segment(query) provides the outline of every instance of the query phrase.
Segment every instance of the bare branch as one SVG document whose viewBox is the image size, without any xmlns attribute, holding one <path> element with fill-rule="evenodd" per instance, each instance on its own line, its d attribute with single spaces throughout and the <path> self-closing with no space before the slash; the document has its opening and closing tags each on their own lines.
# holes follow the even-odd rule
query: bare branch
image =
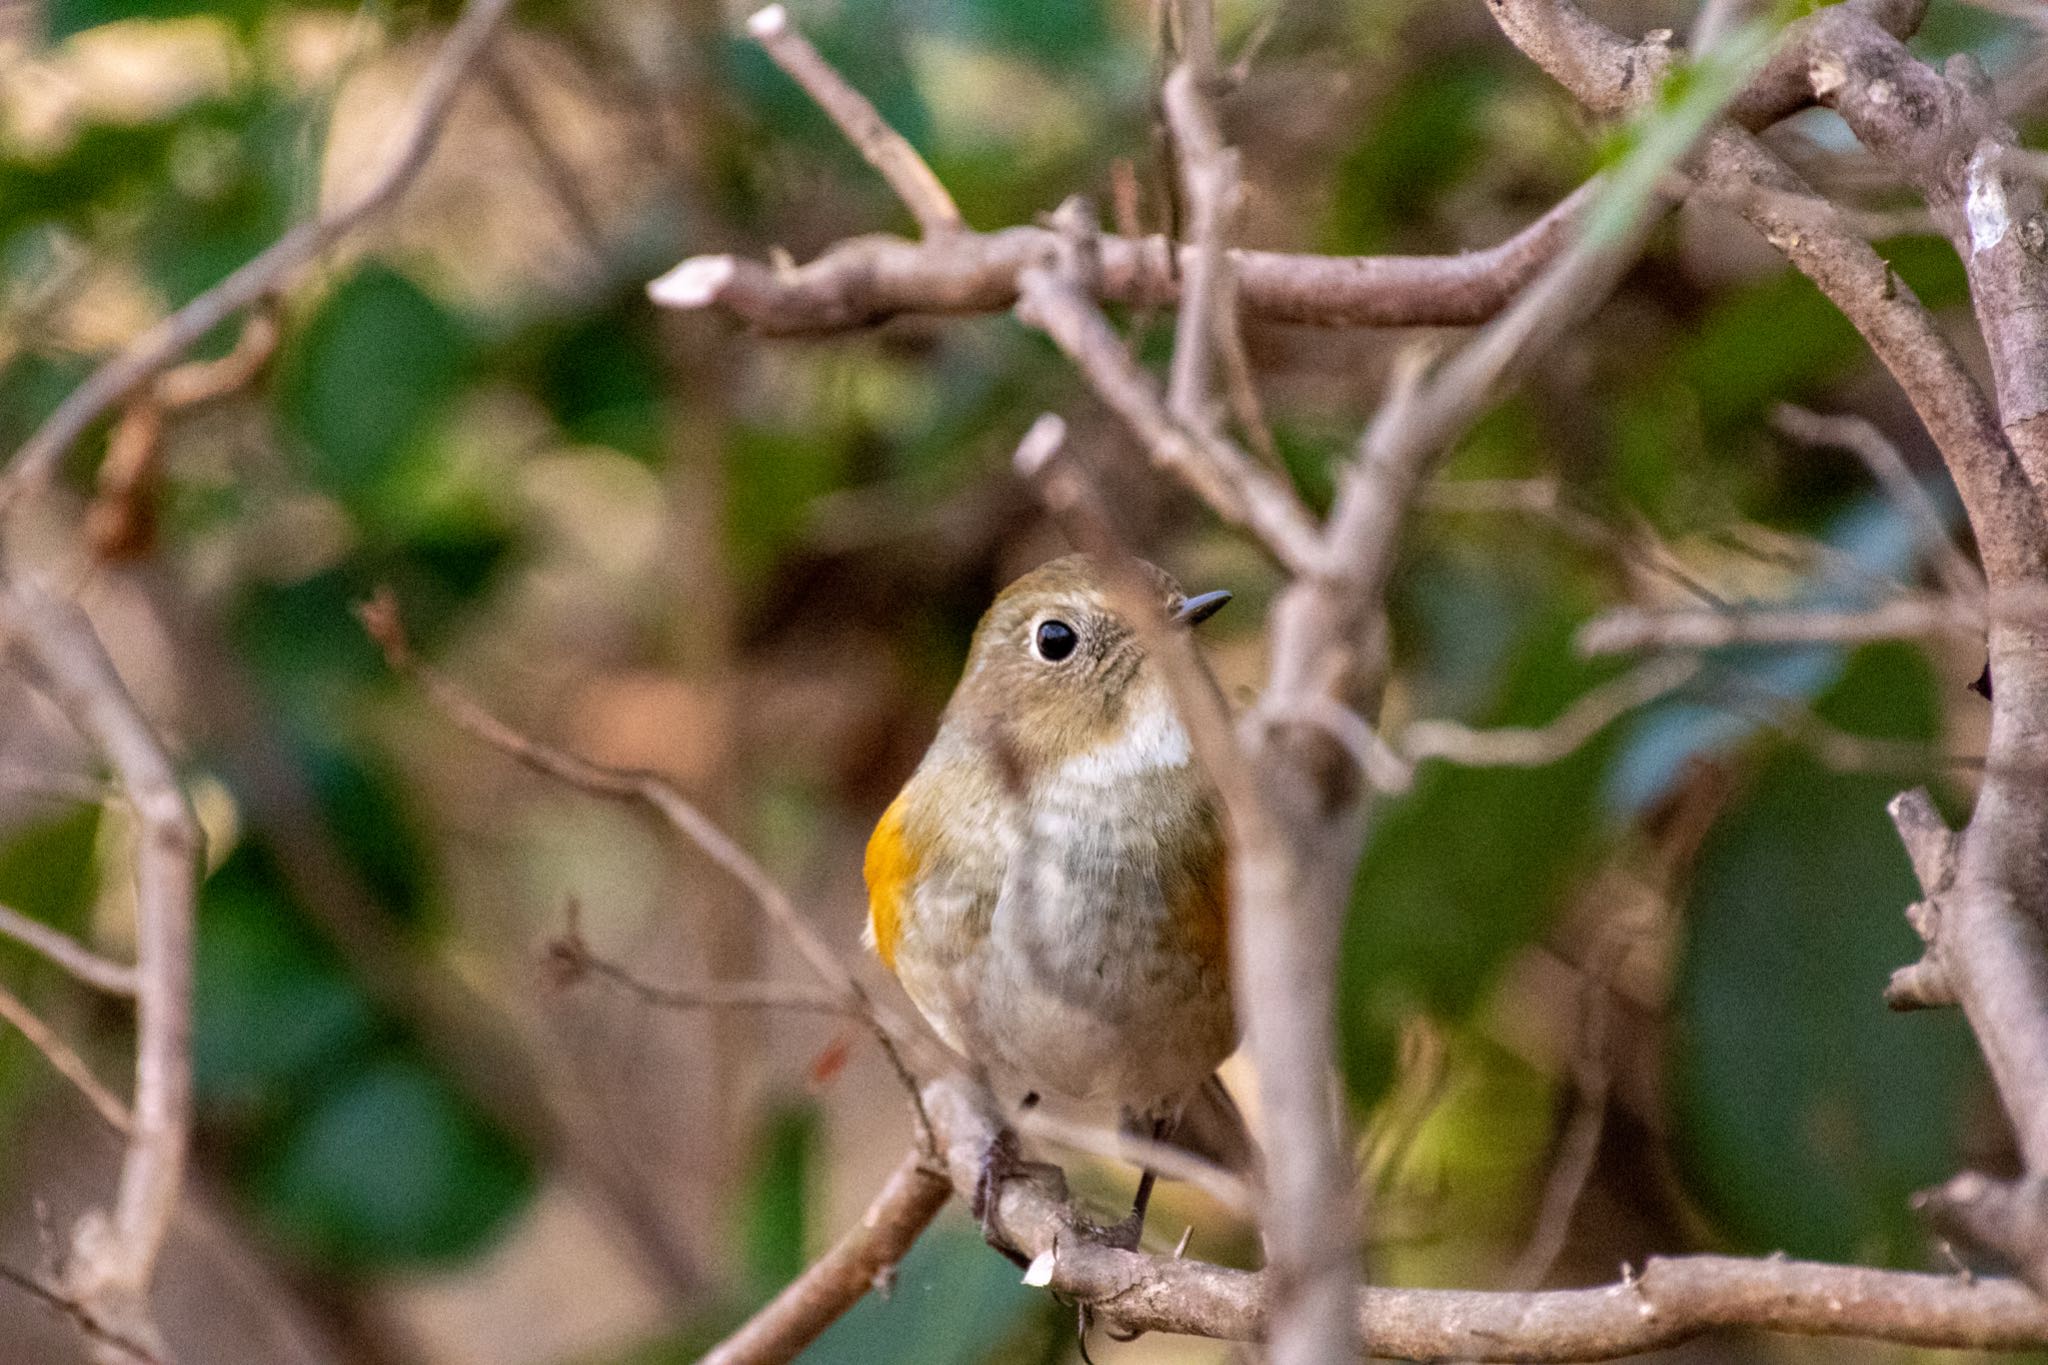
<svg viewBox="0 0 2048 1365">
<path fill-rule="evenodd" d="M 951 1185 L 922 1149 L 913 1148 L 903 1159 L 860 1219 L 831 1249 L 736 1331 L 701 1357 L 700 1365 L 777 1365 L 792 1359 L 871 1290 L 886 1291 L 895 1267 L 953 1192 Z"/>
<path fill-rule="evenodd" d="M 1444 720 L 1419 720 L 1406 728 L 1396 746 L 1411 762 L 1437 758 L 1468 766 L 1542 766 L 1559 761 L 1581 747 L 1617 719 L 1680 688 L 1700 674 L 1697 659 L 1673 656 L 1652 660 L 1578 697 L 1557 719 L 1541 727 L 1509 727 L 1480 730 Z"/>
<path fill-rule="evenodd" d="M 0 986 L 0 1017 L 16 1029 L 49 1061 L 53 1068 L 76 1087 L 108 1125 L 123 1136 L 132 1135 L 133 1123 L 126 1107 L 96 1076 L 84 1059 L 12 992 Z"/>
<path fill-rule="evenodd" d="M 1771 420 L 1784 432 L 1805 444 L 1833 446 L 1850 451 L 1864 462 L 1892 502 L 1904 513 L 1948 593 L 1966 602 L 1985 593 L 1984 576 L 1955 544 L 1943 515 L 1896 448 L 1871 422 L 1856 416 L 1823 416 L 1789 404 L 1775 406 Z"/>
<path fill-rule="evenodd" d="M 1291 487 L 1277 472 L 1259 465 L 1218 435 L 1188 429 L 1166 410 L 1152 380 L 1134 362 L 1099 309 L 1080 287 L 1049 267 L 1026 268 L 1019 281 L 1019 317 L 1046 332 L 1075 363 L 1097 391 L 1133 431 L 1154 463 L 1186 484 L 1224 518 L 1251 531 L 1280 564 L 1298 573 L 1312 570 L 1317 562 L 1318 533 L 1312 516 Z"/>
<path fill-rule="evenodd" d="M 1253 1185 L 1228 1170 L 1176 1146 L 1116 1128 L 1073 1121 L 1037 1108 L 1011 1114 L 1010 1121 L 1022 1136 L 1043 1138 L 1053 1143 L 1094 1157 L 1117 1161 L 1156 1172 L 1161 1178 L 1186 1182 L 1242 1218 L 1256 1218 L 1259 1202 Z"/>
<path fill-rule="evenodd" d="M 571 901 L 565 930 L 548 944 L 546 957 L 549 979 L 556 986 L 567 986 L 592 975 L 603 978 L 649 1005 L 680 1011 L 714 1009 L 778 1009 L 860 1018 L 843 996 L 773 981 L 720 981 L 677 987 L 647 982 L 623 965 L 595 953 L 581 934 L 579 908 Z"/>
<path fill-rule="evenodd" d="M 0 514 L 48 483 L 67 451 L 96 420 L 218 326 L 276 289 L 284 280 L 401 196 L 431 155 L 462 86 L 512 0 L 473 0 L 454 24 L 422 82 L 412 120 L 386 167 L 362 193 L 346 204 L 293 228 L 222 281 L 150 328 L 68 394 L 0 472 Z"/>
<path fill-rule="evenodd" d="M 1208 397 L 1214 356 L 1221 330 L 1234 324 L 1227 310 L 1231 300 L 1226 249 L 1239 191 L 1238 157 L 1223 142 L 1193 61 L 1179 66 L 1164 82 L 1163 100 L 1168 122 L 1176 140 L 1183 190 L 1188 203 L 1192 251 L 1183 288 L 1167 391 L 1167 411 L 1191 430 L 1206 430 L 1214 424 Z M 1189 8 L 1206 10 L 1198 3 Z"/>
<path fill-rule="evenodd" d="M 0 1281 L 11 1285 L 69 1321 L 96 1346 L 114 1352 L 114 1359 L 139 1365 L 172 1365 L 167 1357 L 140 1341 L 107 1329 L 69 1293 L 7 1265 L 0 1264 Z"/>
<path fill-rule="evenodd" d="M 1652 611 L 1630 607 L 1605 612 L 1580 628 L 1574 644 L 1582 654 L 1593 656 L 1653 648 L 1676 649 L 1710 649 L 1739 644 L 1797 645 L 1866 643 L 1871 641 L 1960 635 L 1968 639 L 1982 636 L 1983 616 L 1947 597 L 1915 594 L 1863 609 L 1810 608 L 1741 608 Z"/>
<path fill-rule="evenodd" d="M 0 625 L 62 711 L 105 757 L 125 792 L 138 825 L 135 861 L 137 921 L 137 1059 L 132 1129 L 111 1214 L 88 1214 L 76 1227 L 65 1281 L 72 1295 L 111 1334 L 155 1342 L 148 1298 L 155 1265 L 179 1199 L 191 1123 L 190 1027 L 193 918 L 204 838 L 161 742 L 132 699 L 81 612 L 31 584 L 0 579 Z"/>
<path fill-rule="evenodd" d="M 1641 1273 L 1611 1286 L 1527 1293 L 1363 1287 L 1357 1316 L 1369 1356 L 1420 1361 L 1562 1362 L 1606 1359 L 1666 1347 L 1718 1328 L 1742 1327 L 1806 1335 L 1851 1336 L 1932 1346 L 2019 1349 L 2048 1342 L 2048 1306 L 2015 1281 L 1875 1270 L 1772 1258 L 1694 1256 L 1651 1260 Z M 1049 1273 L 1050 1288 L 1091 1306 L 1098 1316 L 1130 1330 L 1166 1331 L 1237 1340 L 1263 1339 L 1273 1291 L 1268 1275 L 1105 1247 L 1086 1235 L 1086 1218 L 1068 1201 L 1063 1184 L 1050 1170 L 1004 1183 L 992 1217 L 1004 1239 Z M 956 1191 L 972 1191 L 999 1125 L 986 1100 L 959 1076 L 932 1082 L 924 1092 Z"/>
<path fill-rule="evenodd" d="M 880 174 L 906 206 L 927 236 L 943 236 L 964 228 L 964 220 L 948 192 L 907 139 L 888 126 L 871 103 L 832 68 L 812 44 L 791 23 L 784 5 L 772 4 L 754 13 L 747 23 L 748 30 L 783 71 L 796 81 L 830 118 L 865 160 Z"/>
<path fill-rule="evenodd" d="M 993 313 L 1015 305 L 1019 273 L 1053 253 L 1058 234 L 1041 227 L 1014 226 L 991 233 L 960 232 L 913 242 L 890 236 L 865 236 L 842 242 L 805 266 L 786 268 L 729 255 L 692 256 L 648 286 L 654 302 L 682 309 L 719 308 L 765 336 L 830 333 L 870 326 L 900 315 Z M 1228 252 L 1239 305 L 1245 314 L 1268 321 L 1324 326 L 1467 326 L 1489 320 L 1562 250 L 1592 194 L 1583 186 L 1507 241 L 1484 250 L 1434 257 L 1342 257 L 1239 249 Z M 1090 285 L 1101 302 L 1163 308 L 1177 304 L 1195 247 L 1175 248 L 1163 238 L 1107 235 L 1099 240 L 1100 271 Z"/>
<path fill-rule="evenodd" d="M 906 1075 L 901 1051 L 920 1045 L 923 1036 L 874 1000 L 768 873 L 731 838 L 670 783 L 653 773 L 603 767 L 532 739 L 500 721 L 451 681 L 413 655 L 399 619 L 396 604 L 386 591 L 358 607 L 358 617 L 393 669 L 414 676 L 439 710 L 463 730 L 532 769 L 592 795 L 638 803 L 652 811 L 741 886 L 798 951 L 812 971 L 843 1001 L 849 1012 L 868 1023 L 894 1065 Z"/>
<path fill-rule="evenodd" d="M 1583 967 L 1577 1038 L 1573 1053 L 1571 1075 L 1574 1101 L 1546 1180 L 1533 1231 L 1506 1277 L 1506 1284 L 1513 1289 L 1534 1289 L 1548 1278 L 1566 1244 L 1573 1217 L 1594 1168 L 1602 1138 L 1612 1078 L 1607 1053 L 1612 1007 L 1612 979 L 1627 953 L 1628 940 L 1611 924 Z"/>
<path fill-rule="evenodd" d="M 191 361 L 164 371 L 128 402 L 108 438 L 107 453 L 97 473 L 95 493 L 85 512 L 84 533 L 96 556 L 102 559 L 131 558 L 147 552 L 155 536 L 154 496 L 166 419 L 172 413 L 215 402 L 253 383 L 267 366 L 282 337 L 282 325 L 268 295 L 249 316 L 231 352 L 215 360 Z"/>
<path fill-rule="evenodd" d="M 105 958 L 68 935 L 5 905 L 0 905 L 0 934 L 36 951 L 82 983 L 113 995 L 134 996 L 138 987 L 135 967 Z"/>
</svg>

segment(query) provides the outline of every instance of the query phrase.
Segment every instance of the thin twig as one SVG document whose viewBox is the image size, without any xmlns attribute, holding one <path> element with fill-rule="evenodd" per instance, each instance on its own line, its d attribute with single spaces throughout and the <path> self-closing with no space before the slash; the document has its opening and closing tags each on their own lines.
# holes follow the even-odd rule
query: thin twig
<svg viewBox="0 0 2048 1365">
<path fill-rule="evenodd" d="M 1946 520 L 1918 478 L 1914 476 L 1897 449 L 1870 421 L 1852 415 L 1824 416 L 1786 403 L 1772 409 L 1772 422 L 1791 437 L 1809 445 L 1832 446 L 1847 450 L 1861 459 L 1897 508 L 1904 514 L 1948 592 L 1959 601 L 1982 597 L 1986 589 L 1983 575 L 1955 544 Z"/>
<path fill-rule="evenodd" d="M 858 1017 L 844 997 L 776 981 L 718 981 L 679 987 L 648 982 L 622 964 L 595 953 L 581 934 L 579 906 L 573 900 L 568 907 L 565 930 L 548 944 L 546 962 L 550 983 L 562 987 L 591 976 L 601 977 L 648 1004 L 671 1010 L 776 1009 Z"/>
<path fill-rule="evenodd" d="M 1219 435 L 1190 429 L 1168 412 L 1152 379 L 1136 365 L 1088 292 L 1052 268 L 1029 267 L 1020 276 L 1018 314 L 1025 322 L 1046 332 L 1139 438 L 1153 463 L 1182 480 L 1221 516 L 1248 529 L 1279 563 L 1296 573 L 1313 571 L 1318 561 L 1316 522 L 1293 489 L 1273 470 L 1259 465 Z"/>
<path fill-rule="evenodd" d="M 460 728 L 530 768 L 592 795 L 644 804 L 737 883 L 795 947 L 812 971 L 844 1002 L 849 1012 L 866 1022 L 900 1077 L 917 1093 L 903 1051 L 920 1045 L 921 1035 L 873 999 L 772 878 L 741 847 L 666 780 L 652 773 L 604 767 L 532 739 L 500 721 L 446 677 L 416 658 L 406 639 L 394 599 L 384 590 L 357 608 L 361 622 L 392 668 L 416 679 L 439 710 Z"/>
<path fill-rule="evenodd" d="M 1543 726 L 1477 729 L 1446 720 L 1417 720 L 1404 730 L 1395 747 L 1412 762 L 1438 758 L 1466 766 L 1501 766 L 1534 767 L 1554 763 L 1576 751 L 1615 720 L 1682 687 L 1700 674 L 1698 658 L 1667 656 L 1647 662 L 1575 699 L 1558 718 Z"/>
<path fill-rule="evenodd" d="M 1593 1171 L 1602 1138 L 1612 1077 L 1607 1052 L 1612 1006 L 1612 978 L 1627 954 L 1628 940 L 1616 926 L 1610 925 L 1584 965 L 1571 1073 L 1573 1106 L 1557 1145 L 1532 1232 L 1503 1281 L 1510 1289 L 1534 1290 L 1548 1278 L 1566 1244 L 1573 1217 Z"/>
<path fill-rule="evenodd" d="M 1710 649 L 1739 644 L 1797 645 L 1844 644 L 1953 635 L 1971 638 L 1982 636 L 1983 616 L 1965 603 L 1934 595 L 1911 595 L 1863 609 L 1811 608 L 1746 608 L 1652 611 L 1631 607 L 1607 611 L 1580 628 L 1574 644 L 1583 655 L 1594 656 L 1644 649 Z"/>
<path fill-rule="evenodd" d="M 1036 1108 L 1012 1114 L 1009 1120 L 1021 1135 L 1038 1137 L 1085 1154 L 1151 1170 L 1163 1178 L 1188 1183 L 1240 1217 L 1256 1218 L 1260 1200 L 1253 1184 L 1206 1159 L 1174 1145 L 1120 1129 L 1076 1121 Z"/>
<path fill-rule="evenodd" d="M 133 1122 L 127 1108 L 97 1077 L 83 1058 L 11 991 L 0 986 L 0 1017 L 22 1034 L 50 1063 L 54 1069 L 75 1086 L 110 1127 L 125 1137 L 133 1133 Z"/>
<path fill-rule="evenodd" d="M 435 148 L 457 95 L 498 24 L 511 7 L 511 0 L 473 0 L 453 25 L 421 83 L 413 118 L 386 167 L 361 194 L 341 207 L 296 226 L 223 280 L 147 330 L 70 392 L 0 471 L 0 515 L 47 483 L 72 445 L 103 415 L 220 324 L 275 290 L 287 278 L 398 198 L 408 188 Z"/>
<path fill-rule="evenodd" d="M 75 1298 L 35 1277 L 0 1262 L 0 1281 L 11 1285 L 68 1320 L 91 1341 L 119 1352 L 121 1357 L 138 1365 L 171 1365 L 167 1358 L 141 1342 L 106 1328 Z"/>
<path fill-rule="evenodd" d="M 884 121 L 871 102 L 843 78 L 791 22 L 783 4 L 772 4 L 754 13 L 746 24 L 749 32 L 784 72 L 797 82 L 895 192 L 927 236 L 943 236 L 964 228 L 964 220 L 950 195 L 911 144 Z"/>
<path fill-rule="evenodd" d="M 135 967 L 107 959 L 70 936 L 8 906 L 0 904 L 0 936 L 12 939 L 35 951 L 81 982 L 110 994 L 132 997 L 136 993 L 137 978 Z"/>
</svg>

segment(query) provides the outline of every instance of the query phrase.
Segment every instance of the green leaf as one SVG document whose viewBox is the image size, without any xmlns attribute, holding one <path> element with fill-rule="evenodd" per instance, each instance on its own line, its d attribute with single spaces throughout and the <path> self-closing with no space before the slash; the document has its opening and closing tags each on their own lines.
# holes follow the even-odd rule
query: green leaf
<svg viewBox="0 0 2048 1365">
<path fill-rule="evenodd" d="M 1609 741 L 1604 735 L 1558 763 L 1541 768 L 1477 768 L 1435 763 L 1422 765 L 1411 791 L 1384 804 L 1370 835 L 1352 897 L 1341 962 L 1340 1044 L 1347 1083 L 1359 1103 L 1375 1102 L 1391 1081 L 1402 1014 L 1417 1007 L 1447 1019 L 1463 1015 L 1478 1000 L 1505 959 L 1543 927 L 1577 870 L 1597 847 L 1598 789 Z M 1453 662 L 1438 671 L 1497 681 L 1493 697 L 1477 707 L 1477 722 L 1489 725 L 1541 724 L 1553 718 L 1596 677 L 1570 650 L 1573 619 L 1555 610 L 1520 620 L 1498 594 L 1463 588 L 1453 581 L 1417 596 L 1439 601 L 1436 645 Z"/>
<path fill-rule="evenodd" d="M 44 10 L 46 34 L 53 42 L 87 29 L 111 23 L 135 20 L 160 20 L 212 14 L 242 27 L 250 27 L 267 9 L 266 0 L 51 0 Z"/>
<path fill-rule="evenodd" d="M 303 1250 L 340 1265 L 359 1268 L 445 1262 L 475 1253 L 529 1198 L 535 1177 L 531 1166 L 506 1137 L 453 1095 L 423 1063 L 404 1052 L 389 1052 L 360 1070 L 338 1078 L 294 1124 L 255 1150 L 247 1185 L 285 1236 Z"/>
<path fill-rule="evenodd" d="M 1461 180 L 1482 148 L 1481 131 L 1488 101 L 1500 87 L 1499 59 L 1491 53 L 1485 57 L 1452 56 L 1415 71 L 1376 107 L 1375 118 L 1337 167 L 1331 213 L 1321 236 L 1324 251 L 1363 254 L 1385 251 L 1398 243 L 1401 230 L 1424 220 L 1438 195 Z"/>
<path fill-rule="evenodd" d="M 375 1009 L 329 948 L 305 929 L 300 912 L 270 858 L 251 844 L 243 844 L 209 877 L 201 890 L 195 968 L 194 1081 L 201 1100 L 216 1112 L 247 1119 L 290 1104 L 292 1090 L 337 1064 L 366 1054 L 381 1032 Z"/>
<path fill-rule="evenodd" d="M 98 805 L 80 805 L 15 830 L 0 846 L 0 904 L 73 935 L 83 930 L 97 890 L 94 853 L 101 813 Z"/>
<path fill-rule="evenodd" d="M 977 1231 L 957 1220 L 946 1220 L 929 1229 L 900 1264 L 890 1296 L 867 1295 L 798 1358 L 805 1365 L 857 1365 L 886 1360 L 895 1365 L 967 1365 L 1048 1359 L 1047 1349 L 1057 1333 L 1071 1330 L 1073 1316 L 1048 1296 L 1020 1285 L 1015 1267 L 988 1247 Z"/>
<path fill-rule="evenodd" d="M 579 318 L 545 337 L 533 369 L 538 394 L 567 434 L 578 442 L 604 445 L 650 464 L 662 459 L 664 381 L 659 368 L 658 341 L 645 295 L 636 289 L 634 298 L 611 308 Z"/>
<path fill-rule="evenodd" d="M 1021 54 L 1049 66 L 1070 67 L 1096 56 L 1112 36 L 1102 0 L 968 0 L 943 7 L 942 12 L 963 34 L 1003 54 Z"/>
<path fill-rule="evenodd" d="M 792 1104 L 779 1107 L 767 1117 L 756 1147 L 755 1167 L 742 1205 L 744 1220 L 742 1235 L 750 1280 L 764 1297 L 780 1289 L 807 1267 L 807 1214 L 812 1205 L 812 1176 L 820 1133 L 820 1119 L 815 1104 Z"/>
<path fill-rule="evenodd" d="M 469 343 L 454 318 L 415 284 L 388 268 L 371 264 L 334 291 L 295 341 L 285 366 L 284 407 L 292 423 L 306 440 L 316 480 L 359 510 L 369 507 L 398 462 L 458 390 L 469 356 Z"/>
<path fill-rule="evenodd" d="M 1907 1207 L 1909 1193 L 1953 1171 L 1970 1098 L 1983 1083 L 1967 1030 L 1952 1014 L 1892 1015 L 1880 999 L 1888 974 L 1920 952 L 1901 911 L 1919 892 L 1884 806 L 1900 778 L 1831 772 L 1801 751 L 1785 751 L 1770 760 L 1703 846 L 1687 900 L 1687 938 L 1677 991 L 1672 1078 L 1682 1170 L 1691 1189 L 1728 1235 L 1749 1248 L 1828 1260 L 1916 1262 L 1925 1237 Z M 1933 679 L 1924 659 L 1907 647 L 1862 650 L 1820 709 L 1828 719 L 1890 738 L 1930 739 L 1937 729 Z"/>
</svg>

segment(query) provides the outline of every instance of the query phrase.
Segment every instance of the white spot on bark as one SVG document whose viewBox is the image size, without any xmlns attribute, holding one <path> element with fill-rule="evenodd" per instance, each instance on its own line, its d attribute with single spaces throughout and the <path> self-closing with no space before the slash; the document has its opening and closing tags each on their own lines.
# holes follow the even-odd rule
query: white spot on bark
<svg viewBox="0 0 2048 1365">
<path fill-rule="evenodd" d="M 1040 1289 L 1049 1286 L 1052 1282 L 1056 1266 L 1056 1255 L 1054 1249 L 1048 1249 L 1034 1258 L 1023 1276 L 1023 1285 Z"/>
<path fill-rule="evenodd" d="M 730 255 L 692 257 L 652 281 L 647 287 L 648 296 L 658 305 L 683 309 L 701 308 L 713 303 L 736 272 L 736 263 Z"/>
<path fill-rule="evenodd" d="M 1844 87 L 1848 79 L 1847 69 L 1841 58 L 1832 54 L 1824 54 L 1811 63 L 1809 78 L 1816 97 L 1824 100 Z"/>
<path fill-rule="evenodd" d="M 1976 149 L 1967 166 L 1965 211 L 1973 255 L 1995 247 L 2010 231 L 2010 216 L 2002 180 L 1997 168 L 1997 147 L 1987 140 Z"/>
</svg>

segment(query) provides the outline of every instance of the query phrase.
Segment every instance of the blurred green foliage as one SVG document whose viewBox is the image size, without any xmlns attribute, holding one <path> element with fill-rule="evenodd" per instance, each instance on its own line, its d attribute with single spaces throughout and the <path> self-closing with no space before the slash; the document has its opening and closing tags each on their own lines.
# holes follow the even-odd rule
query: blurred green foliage
<svg viewBox="0 0 2048 1365">
<path fill-rule="evenodd" d="M 477 216 L 326 263 L 287 298 L 283 351 L 255 389 L 173 433 L 160 560 L 219 628 L 222 676 L 201 678 L 250 724 L 199 726 L 189 771 L 221 777 L 235 815 L 201 897 L 196 1048 L 203 1156 L 308 1272 L 359 1276 L 471 1262 L 521 1220 L 552 1155 L 502 1125 L 345 949 L 289 855 L 291 838 L 315 838 L 381 930 L 426 961 L 461 945 L 448 863 L 501 850 L 436 804 L 386 668 L 349 613 L 381 584 L 394 589 L 422 653 L 459 655 L 503 634 L 500 681 L 552 718 L 587 678 L 657 671 L 768 698 L 780 671 L 823 686 L 771 715 L 817 716 L 871 691 L 843 742 L 747 734 L 730 809 L 771 811 L 746 837 L 819 886 L 853 877 L 801 861 L 867 820 L 928 734 L 982 605 L 1023 557 L 1056 548 L 1006 473 L 1014 437 L 1039 410 L 1096 416 L 1052 346 L 1008 317 L 909 324 L 828 342 L 760 343 L 654 312 L 643 279 L 686 250 L 811 251 L 849 232 L 908 228 L 903 211 L 798 88 L 737 33 L 696 50 L 659 22 L 550 2 L 521 17 L 608 100 L 684 126 L 674 163 L 603 165 L 628 186 L 570 284 L 501 265 L 482 287 L 461 268 L 495 224 Z M 1915 892 L 1881 807 L 1926 769 L 1837 772 L 1758 713 L 1807 703 L 1848 734 L 1935 742 L 1964 697 L 1907 648 L 1714 652 L 1704 684 L 1539 769 L 1422 766 L 1412 791 L 1379 805 L 1339 962 L 1344 1080 L 1362 1116 L 1398 1090 L 1402 1026 L 1419 1013 L 1437 1021 L 1455 1077 L 1416 1135 L 1415 1165 L 1443 1185 L 1442 1237 L 1385 1253 L 1395 1277 L 1477 1281 L 1521 1235 L 1569 1087 L 1495 1038 L 1487 1014 L 1512 968 L 1553 938 L 1597 872 L 1642 856 L 1669 810 L 1726 788 L 1701 846 L 1671 875 L 1679 925 L 1662 1041 L 1680 1197 L 1729 1245 L 1910 1264 L 1925 1251 L 1903 1197 L 1956 1165 L 1982 1079 L 1957 1021 L 1886 1016 L 1877 991 L 1915 948 L 1898 912 Z M 1570 506 L 1619 528 L 1653 527 L 1710 578 L 1743 523 L 1816 537 L 1867 576 L 1912 577 L 1911 537 L 1850 461 L 1786 451 L 1765 423 L 1774 402 L 1854 407 L 1872 394 L 1867 348 L 1803 277 L 1732 252 L 1700 262 L 1675 230 L 1660 230 L 1615 303 L 1452 454 L 1451 479 L 1559 478 Z M 82 260 L 106 263 L 148 311 L 189 300 L 314 208 L 333 95 L 354 68 L 294 76 L 280 34 L 314 10 L 245 0 L 54 0 L 39 12 L 50 39 L 192 15 L 222 21 L 224 82 L 139 113 L 91 107 L 60 135 L 0 144 L 0 298 L 22 324 L 0 352 L 0 442 L 17 443 L 105 350 L 107 326 L 66 334 L 36 300 Z M 1600 161 L 1599 137 L 1474 12 L 1400 3 L 1324 13 L 1285 8 L 1224 123 L 1245 141 L 1258 246 L 1443 251 L 1528 219 Z M 1134 167 L 1149 228 L 1169 211 L 1152 97 L 1157 64 L 1148 12 L 1102 0 L 848 0 L 794 7 L 820 48 L 934 164 L 978 227 L 1028 222 L 1077 189 L 1108 203 L 1114 163 Z M 1542 725 L 1619 670 L 1577 657 L 1574 631 L 1634 584 L 1608 554 L 1524 519 L 1425 515 L 1402 571 L 1392 619 L 1403 706 L 1484 726 Z M 1065 1359 L 1073 1320 L 951 1221 L 808 1353 L 811 1362 Z M 817 1213 L 834 1179 L 827 1101 L 770 1104 L 752 1124 L 714 1239 L 731 1253 L 674 1324 L 615 1360 L 688 1360 L 838 1234 Z M 1379 390 L 1380 356 L 1298 328 L 1253 333 L 1282 457 L 1318 507 Z M 0 902 L 84 935 L 118 818 L 85 807 L 11 826 L 0 840 Z M 584 514 L 586 542 L 525 482 L 533 463 L 604 452 L 709 544 L 656 544 L 636 566 L 588 569 L 630 539 L 614 510 Z M 1272 578 L 1175 499 L 1125 510 L 1149 547 L 1268 597 Z M 2018 22 L 1937 0 L 1920 50 L 1975 52 L 1997 71 L 2025 52 Z M 1967 303 L 1959 261 L 1938 237 L 1880 242 L 1899 277 L 1936 309 Z M 1856 604 L 1827 566 L 1743 563 L 1772 602 Z M 19 1039 L 0 1043 L 0 1115 L 14 1127 L 48 1079 Z M 380 46 L 425 36 L 449 6 L 335 10 Z M 0 977 L 51 992 L 65 985 L 26 953 L 0 943 Z M 1120 314 L 1148 363 L 1170 346 L 1170 318 Z M 1224 6 L 1233 51 L 1268 17 L 1258 6 Z M 69 472 L 85 492 L 105 442 L 92 437 Z M 728 676 L 689 676 L 689 662 L 715 645 Z M 564 643 L 591 656 L 575 679 L 557 677 Z M 309 807 L 282 810 L 268 761 Z M 606 147 L 639 129 L 591 123 Z M 115 1044 L 126 1022 L 86 1015 Z M 695 734 L 667 712 L 646 728 Z"/>
</svg>

